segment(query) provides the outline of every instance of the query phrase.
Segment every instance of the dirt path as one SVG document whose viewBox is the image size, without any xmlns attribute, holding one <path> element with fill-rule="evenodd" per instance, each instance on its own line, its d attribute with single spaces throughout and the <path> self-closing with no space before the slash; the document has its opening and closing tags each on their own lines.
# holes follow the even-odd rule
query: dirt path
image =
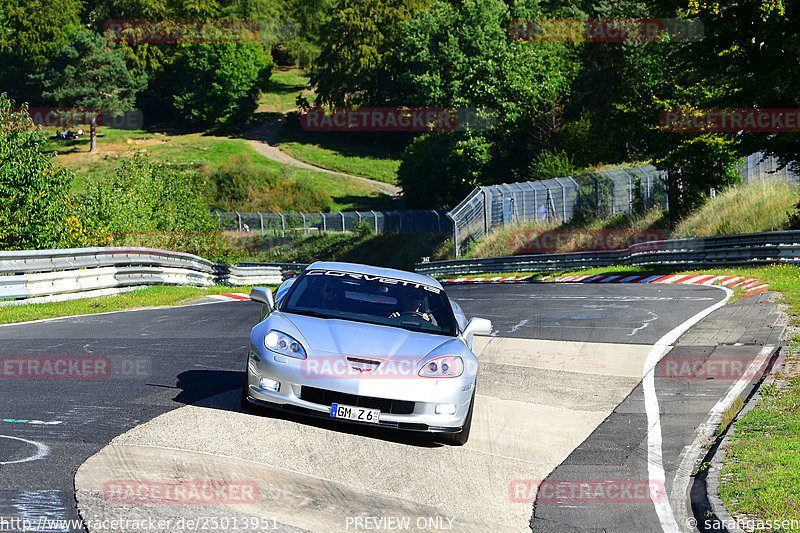
<svg viewBox="0 0 800 533">
<path fill-rule="evenodd" d="M 277 132 L 285 124 L 285 117 L 281 117 L 276 120 L 257 127 L 250 131 L 247 137 L 253 147 L 257 152 L 274 161 L 291 166 L 337 175 L 361 181 L 367 183 L 380 192 L 396 198 L 402 194 L 402 190 L 397 186 L 361 177 L 341 173 L 314 166 L 296 159 L 280 150 L 277 145 L 276 138 Z"/>
</svg>

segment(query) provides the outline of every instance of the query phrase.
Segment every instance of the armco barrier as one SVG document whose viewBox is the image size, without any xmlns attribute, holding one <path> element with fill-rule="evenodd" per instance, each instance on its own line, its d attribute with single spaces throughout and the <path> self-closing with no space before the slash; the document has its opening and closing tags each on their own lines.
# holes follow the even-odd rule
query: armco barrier
<svg viewBox="0 0 800 533">
<path fill-rule="evenodd" d="M 416 272 L 434 276 L 526 271 L 558 271 L 610 266 L 664 266 L 685 269 L 732 266 L 758 266 L 770 264 L 800 264 L 800 231 L 780 231 L 760 233 L 644 242 L 620 250 L 527 255 L 418 263 L 415 267 Z"/>
<path fill-rule="evenodd" d="M 146 248 L 108 247 L 72 249 L 20 251 L 0 251 L 0 299 L 7 300 L 0 305 L 22 303 L 29 298 L 52 297 L 71 295 L 71 297 L 93 296 L 104 291 L 159 284 L 204 286 L 219 284 L 242 285 L 280 283 L 282 279 L 282 267 L 301 267 L 305 265 L 258 264 L 232 265 L 212 262 L 191 254 Z"/>
</svg>

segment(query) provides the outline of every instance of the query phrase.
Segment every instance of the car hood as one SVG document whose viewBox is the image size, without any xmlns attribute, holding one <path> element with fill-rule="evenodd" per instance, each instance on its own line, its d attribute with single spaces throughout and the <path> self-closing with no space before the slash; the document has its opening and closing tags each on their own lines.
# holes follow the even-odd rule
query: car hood
<svg viewBox="0 0 800 533">
<path fill-rule="evenodd" d="M 453 337 L 415 332 L 389 326 L 378 325 L 335 319 L 323 319 L 298 315 L 289 315 L 284 314 L 281 318 L 291 323 L 303 337 L 306 345 L 312 353 L 327 354 L 343 354 L 363 357 L 412 356 L 421 358 L 443 344 L 458 341 Z"/>
</svg>

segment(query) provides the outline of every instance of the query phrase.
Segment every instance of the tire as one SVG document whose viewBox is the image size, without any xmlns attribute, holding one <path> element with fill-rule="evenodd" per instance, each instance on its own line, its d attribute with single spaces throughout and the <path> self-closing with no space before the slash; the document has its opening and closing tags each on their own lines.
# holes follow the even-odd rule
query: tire
<svg viewBox="0 0 800 533">
<path fill-rule="evenodd" d="M 245 371 L 243 384 L 242 387 L 240 399 L 240 406 L 247 411 L 251 411 L 255 410 L 256 406 L 248 400 L 249 392 L 248 373 L 247 368 Z"/>
<path fill-rule="evenodd" d="M 468 412 L 461 430 L 456 433 L 446 433 L 442 434 L 441 441 L 446 444 L 457 446 L 465 445 L 468 440 L 470 433 L 475 397 L 474 389 L 473 392 Z"/>
</svg>

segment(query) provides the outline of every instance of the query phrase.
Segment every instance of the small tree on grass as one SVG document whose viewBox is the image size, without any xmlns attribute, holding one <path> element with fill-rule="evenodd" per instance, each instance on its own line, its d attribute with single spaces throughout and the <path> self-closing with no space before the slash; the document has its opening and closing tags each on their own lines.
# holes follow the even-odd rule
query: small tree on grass
<svg viewBox="0 0 800 533">
<path fill-rule="evenodd" d="M 45 88 L 41 96 L 59 106 L 77 108 L 101 112 L 107 116 L 117 116 L 134 109 L 136 93 L 146 86 L 145 76 L 133 77 L 127 69 L 123 51 L 113 49 L 103 36 L 88 31 L 79 31 L 72 43 L 61 48 L 53 59 L 35 79 L 39 80 Z M 95 112 L 90 112 L 90 152 L 96 152 L 96 128 L 97 116 Z"/>
<path fill-rule="evenodd" d="M 27 111 L 25 104 L 19 112 L 13 112 L 14 104 L 3 92 L 0 96 L 0 249 L 35 249 L 84 246 L 101 242 L 97 237 L 86 231 L 76 215 L 69 193 L 71 174 L 65 168 L 56 168 L 52 165 L 51 156 L 45 152 L 43 135 L 38 131 Z"/>
</svg>

